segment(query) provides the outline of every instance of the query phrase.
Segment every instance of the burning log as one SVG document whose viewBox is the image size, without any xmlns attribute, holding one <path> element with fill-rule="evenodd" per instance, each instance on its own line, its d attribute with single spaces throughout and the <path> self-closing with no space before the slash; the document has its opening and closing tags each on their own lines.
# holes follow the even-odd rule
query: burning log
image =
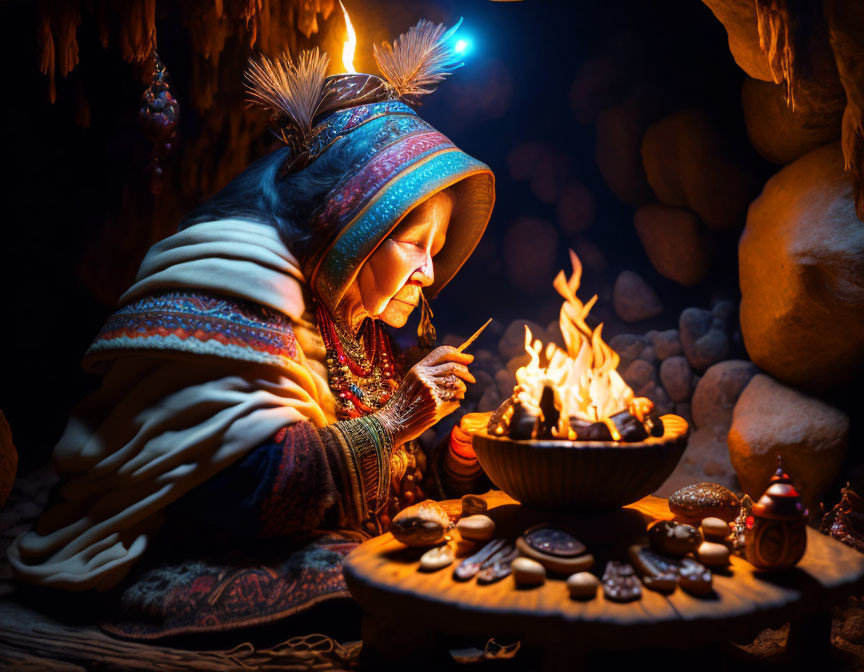
<svg viewBox="0 0 864 672">
<path fill-rule="evenodd" d="M 513 440 L 559 440 L 641 442 L 650 436 L 661 437 L 664 432 L 663 423 L 649 399 L 637 397 L 616 370 L 620 358 L 602 339 L 602 324 L 592 330 L 586 323 L 586 318 L 597 299 L 596 295 L 584 305 L 576 296 L 581 277 L 581 262 L 571 250 L 572 274 L 568 280 L 561 271 L 554 281 L 554 286 L 564 299 L 560 313 L 559 322 L 565 345 L 563 349 L 554 343 L 542 344 L 540 340 L 534 340 L 530 328 L 526 326 L 525 349 L 530 361 L 516 371 L 517 384 L 511 396 L 491 415 L 487 428 L 488 433 L 494 436 L 508 435 Z"/>
</svg>

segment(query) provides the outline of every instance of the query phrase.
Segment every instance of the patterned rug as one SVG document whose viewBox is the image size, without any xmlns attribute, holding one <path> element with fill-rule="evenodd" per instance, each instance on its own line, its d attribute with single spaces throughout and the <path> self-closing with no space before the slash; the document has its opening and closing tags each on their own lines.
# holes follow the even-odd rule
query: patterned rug
<svg viewBox="0 0 864 672">
<path fill-rule="evenodd" d="M 366 538 L 359 533 L 342 531 L 309 534 L 301 538 L 248 541 L 240 546 L 220 545 L 233 550 L 192 555 L 188 553 L 188 544 L 162 543 L 163 550 L 146 559 L 115 592 L 117 613 L 100 625 L 108 633 L 132 639 L 151 639 L 184 634 L 225 631 L 276 622 L 327 600 L 350 597 L 342 573 L 342 559 Z"/>
</svg>

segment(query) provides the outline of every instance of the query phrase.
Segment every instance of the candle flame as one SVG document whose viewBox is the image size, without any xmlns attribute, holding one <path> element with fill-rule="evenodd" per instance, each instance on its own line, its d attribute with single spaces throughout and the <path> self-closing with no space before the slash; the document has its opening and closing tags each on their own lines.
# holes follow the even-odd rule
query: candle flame
<svg viewBox="0 0 864 672">
<path fill-rule="evenodd" d="M 343 12 L 347 33 L 345 42 L 343 44 L 342 59 L 345 72 L 350 73 L 357 73 L 353 63 L 357 40 L 356 33 L 346 8 L 340 0 L 340 6 Z"/>
</svg>

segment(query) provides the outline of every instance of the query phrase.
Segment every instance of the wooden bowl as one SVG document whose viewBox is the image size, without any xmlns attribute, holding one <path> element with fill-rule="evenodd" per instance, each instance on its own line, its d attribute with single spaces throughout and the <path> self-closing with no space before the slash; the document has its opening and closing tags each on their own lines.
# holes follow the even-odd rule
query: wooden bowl
<svg viewBox="0 0 864 672">
<path fill-rule="evenodd" d="M 663 419 L 665 435 L 636 443 L 597 441 L 514 440 L 490 435 L 483 429 L 472 432 L 472 444 L 480 464 L 489 478 L 496 486 L 527 507 L 545 510 L 583 512 L 614 510 L 637 501 L 656 490 L 674 470 L 686 447 L 689 425 L 682 417 L 666 414 Z"/>
</svg>

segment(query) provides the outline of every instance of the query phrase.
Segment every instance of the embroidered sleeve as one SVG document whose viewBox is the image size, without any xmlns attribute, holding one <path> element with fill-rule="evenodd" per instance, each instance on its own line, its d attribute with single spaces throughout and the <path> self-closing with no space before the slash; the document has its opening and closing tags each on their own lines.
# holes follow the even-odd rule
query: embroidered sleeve
<svg viewBox="0 0 864 672">
<path fill-rule="evenodd" d="M 386 503 L 389 492 L 391 439 L 376 417 L 368 416 L 317 428 L 306 421 L 281 429 L 271 441 L 256 447 L 240 461 L 196 488 L 174 505 L 176 511 L 195 518 L 209 525 L 241 535 L 278 536 L 312 529 L 360 529 L 373 534 L 379 532 L 376 515 Z"/>
</svg>

